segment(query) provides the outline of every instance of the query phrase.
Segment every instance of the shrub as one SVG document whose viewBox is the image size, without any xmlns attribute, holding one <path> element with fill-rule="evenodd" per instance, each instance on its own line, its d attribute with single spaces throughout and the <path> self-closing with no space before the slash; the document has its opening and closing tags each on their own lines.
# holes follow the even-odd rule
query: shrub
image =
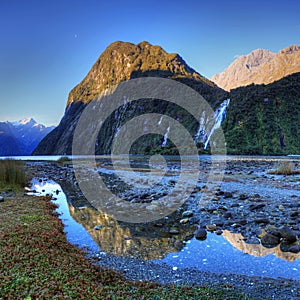
<svg viewBox="0 0 300 300">
<path fill-rule="evenodd" d="M 283 175 L 288 175 L 299 174 L 300 172 L 294 169 L 294 167 L 292 163 L 288 161 L 281 161 L 277 169 L 270 172 L 269 172 L 270 174 Z"/>
<path fill-rule="evenodd" d="M 6 159 L 4 160 L 0 160 L 0 182 L 6 184 L 25 186 L 26 182 L 26 180 L 24 162 L 11 159 Z"/>
<path fill-rule="evenodd" d="M 71 159 L 70 158 L 66 156 L 63 156 L 61 157 L 56 161 L 61 164 L 70 163 L 71 161 Z"/>
</svg>

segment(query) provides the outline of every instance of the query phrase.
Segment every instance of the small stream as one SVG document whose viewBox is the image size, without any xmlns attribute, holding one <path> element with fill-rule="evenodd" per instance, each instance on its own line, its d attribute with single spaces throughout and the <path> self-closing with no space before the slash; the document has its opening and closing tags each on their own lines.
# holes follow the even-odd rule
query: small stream
<svg viewBox="0 0 300 300">
<path fill-rule="evenodd" d="M 264 248 L 260 245 L 255 245 L 245 244 L 240 235 L 231 233 L 228 230 L 219 236 L 210 232 L 205 241 L 199 241 L 194 238 L 188 238 L 187 234 L 180 240 L 181 246 L 176 249 L 168 244 L 168 239 L 160 236 L 156 236 L 151 239 L 132 235 L 130 229 L 114 220 L 110 220 L 106 215 L 104 218 L 106 223 L 103 227 L 96 222 L 102 217 L 85 207 L 73 207 L 67 202 L 67 198 L 60 185 L 51 180 L 44 180 L 32 179 L 32 190 L 36 191 L 35 195 L 40 195 L 53 194 L 54 201 L 58 206 L 57 210 L 64 225 L 67 238 L 69 242 L 81 248 L 88 249 L 89 254 L 110 254 L 133 257 L 136 251 L 148 251 L 145 255 L 146 259 L 150 258 L 153 262 L 158 264 L 165 263 L 173 267 L 173 270 L 179 270 L 185 268 L 195 269 L 217 273 L 226 273 L 241 274 L 277 278 L 279 277 L 300 280 L 300 263 L 299 254 L 289 254 L 289 258 L 285 257 L 286 254 L 277 250 Z M 153 251 L 153 256 L 150 252 Z"/>
</svg>

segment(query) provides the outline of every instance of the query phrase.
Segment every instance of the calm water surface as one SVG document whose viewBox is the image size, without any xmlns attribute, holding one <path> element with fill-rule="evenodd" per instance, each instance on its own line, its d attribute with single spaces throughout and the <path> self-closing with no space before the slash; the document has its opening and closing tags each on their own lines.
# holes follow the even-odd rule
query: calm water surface
<svg viewBox="0 0 300 300">
<path fill-rule="evenodd" d="M 278 253 L 272 252 L 268 254 L 269 249 L 266 249 L 265 256 L 257 256 L 246 254 L 248 252 L 260 255 L 264 254 L 261 249 L 256 249 L 257 245 L 253 245 L 254 249 L 251 249 L 251 245 L 244 251 L 239 250 L 237 246 L 241 241 L 233 234 L 227 231 L 225 236 L 218 236 L 210 233 L 205 241 L 199 241 L 193 238 L 182 241 L 183 246 L 177 251 L 172 248 L 166 246 L 166 250 L 162 258 L 153 260 L 158 264 L 163 262 L 172 266 L 174 270 L 184 268 L 189 268 L 218 273 L 226 273 L 226 272 L 238 274 L 253 275 L 276 278 L 280 277 L 300 280 L 300 254 L 295 255 L 290 261 L 278 257 Z M 85 208 L 75 208 L 69 205 L 60 185 L 51 180 L 40 182 L 36 179 L 33 179 L 32 186 L 39 194 L 53 194 L 56 199 L 54 202 L 59 206 L 57 210 L 61 215 L 60 217 L 65 225 L 65 230 L 68 240 L 73 244 L 77 245 L 82 248 L 87 246 L 90 252 L 95 253 L 109 251 L 113 254 L 121 255 L 131 248 L 127 245 L 135 238 L 130 237 L 130 231 L 120 226 L 112 226 L 108 225 L 104 231 L 96 230 L 93 226 L 98 224 L 93 221 L 91 227 L 87 225 L 86 221 L 80 222 L 80 218 L 87 219 L 83 213 Z M 153 237 L 153 242 L 161 248 L 166 243 L 166 239 L 159 237 Z M 108 246 L 102 241 L 103 248 L 94 241 L 98 239 L 100 234 L 101 239 L 108 239 Z M 140 238 L 141 251 L 143 251 L 143 244 L 144 240 Z M 94 218 L 88 210 L 90 220 L 98 220 Z M 155 256 L 158 249 L 149 247 L 153 251 Z M 73 217 L 75 215 L 74 211 L 78 213 L 75 221 Z M 148 238 L 148 243 L 152 243 Z"/>
</svg>

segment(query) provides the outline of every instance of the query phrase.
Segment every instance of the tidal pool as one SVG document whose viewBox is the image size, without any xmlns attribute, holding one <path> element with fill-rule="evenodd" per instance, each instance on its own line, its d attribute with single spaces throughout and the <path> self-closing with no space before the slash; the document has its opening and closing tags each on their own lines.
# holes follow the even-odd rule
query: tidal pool
<svg viewBox="0 0 300 300">
<path fill-rule="evenodd" d="M 236 234 L 226 230 L 219 236 L 210 232 L 205 241 L 199 241 L 192 237 L 192 228 L 183 233 L 179 234 L 176 238 L 165 235 L 158 229 L 150 230 L 146 223 L 137 226 L 119 222 L 107 215 L 88 207 L 74 207 L 67 202 L 67 198 L 60 185 L 51 180 L 43 180 L 33 179 L 31 188 L 36 191 L 35 195 L 53 194 L 54 201 L 58 206 L 57 210 L 64 225 L 67 238 L 69 242 L 81 248 L 86 248 L 90 254 L 105 253 L 121 256 L 134 257 L 147 260 L 151 260 L 157 264 L 164 263 L 171 265 L 174 270 L 187 268 L 218 273 L 231 273 L 276 278 L 280 277 L 300 280 L 300 254 L 281 252 L 279 247 L 268 249 L 260 245 L 244 243 L 241 234 Z"/>
</svg>

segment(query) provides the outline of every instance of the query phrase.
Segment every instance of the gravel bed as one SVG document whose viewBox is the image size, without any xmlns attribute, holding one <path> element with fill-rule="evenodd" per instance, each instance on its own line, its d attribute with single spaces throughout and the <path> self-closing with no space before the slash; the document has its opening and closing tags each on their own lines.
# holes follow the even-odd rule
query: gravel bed
<svg viewBox="0 0 300 300">
<path fill-rule="evenodd" d="M 220 274 L 188 269 L 174 269 L 170 266 L 166 264 L 158 264 L 151 261 L 145 261 L 131 258 L 118 257 L 101 252 L 89 258 L 101 267 L 112 269 L 122 274 L 128 279 L 132 281 L 149 281 L 164 284 L 177 284 L 194 285 L 225 288 L 232 289 L 234 288 L 247 295 L 252 299 L 300 299 L 300 282 L 296 280 L 290 280 L 281 278 L 273 279 L 262 277 L 252 277 L 243 275 L 231 274 Z"/>
<path fill-rule="evenodd" d="M 104 267 L 114 270 L 122 274 L 131 281 L 149 281 L 164 284 L 177 284 L 194 285 L 236 289 L 246 294 L 252 299 L 300 299 L 300 281 L 282 278 L 274 279 L 263 277 L 258 277 L 235 274 L 224 274 L 211 273 L 198 270 L 175 268 L 166 264 L 158 263 L 151 261 L 145 261 L 134 258 L 119 257 L 102 252 L 94 254 L 90 253 L 89 257 L 92 262 Z M 298 177 L 295 177 L 295 182 L 290 182 L 285 178 L 277 177 L 275 179 L 267 175 L 261 176 L 260 171 L 266 174 L 265 168 L 270 169 L 269 163 L 259 167 L 253 163 L 253 174 L 251 169 L 252 165 L 247 163 L 245 168 L 236 164 L 229 167 L 231 173 L 226 175 L 230 180 L 221 185 L 222 191 L 233 193 L 233 197 L 230 201 L 229 204 L 234 201 L 240 204 L 239 198 L 241 191 L 251 194 L 259 193 L 259 197 L 256 203 L 265 203 L 265 211 L 257 212 L 257 217 L 262 213 L 268 215 L 273 212 L 280 217 L 279 223 L 274 225 L 280 225 L 290 219 L 285 216 L 290 214 L 291 210 L 296 211 L 298 207 L 291 207 L 284 202 L 295 204 L 299 203 L 300 195 L 299 186 L 297 182 Z M 44 164 L 43 170 L 47 175 L 51 175 L 51 169 L 55 179 L 59 178 L 71 182 L 73 181 L 72 177 L 68 178 L 63 172 L 69 172 L 68 168 L 58 170 L 52 166 L 46 172 Z M 225 199 L 221 196 L 217 203 L 211 205 L 221 205 L 228 204 Z M 277 206 L 283 203 L 286 207 L 286 214 L 278 210 Z M 299 220 L 293 219 L 296 230 L 299 230 Z M 246 178 L 240 179 L 240 174 L 249 174 Z M 291 185 L 284 188 L 282 182 Z M 230 179 L 239 178 L 238 182 Z M 248 207 L 253 202 L 248 202 Z"/>
</svg>

